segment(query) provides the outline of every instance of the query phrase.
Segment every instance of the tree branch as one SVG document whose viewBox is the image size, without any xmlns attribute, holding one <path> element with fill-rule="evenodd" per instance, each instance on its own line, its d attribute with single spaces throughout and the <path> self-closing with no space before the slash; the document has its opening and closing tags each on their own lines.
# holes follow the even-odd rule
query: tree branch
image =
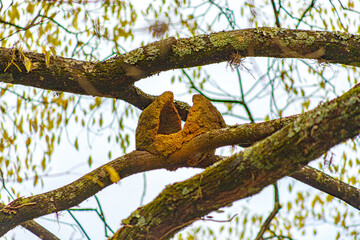
<svg viewBox="0 0 360 240">
<path fill-rule="evenodd" d="M 29 220 L 21 224 L 21 226 L 31 232 L 35 235 L 41 239 L 58 240 L 58 238 L 53 234 L 39 224 L 33 220 Z M 0 204 L 0 209 L 3 209 L 5 206 L 5 204 L 1 203 Z"/>
<path fill-rule="evenodd" d="M 57 237 L 39 224 L 32 220 L 29 220 L 29 221 L 22 223 L 21 226 L 25 228 L 41 239 L 48 240 L 60 240 Z"/>
<path fill-rule="evenodd" d="M 136 151 L 119 158 L 95 170 L 72 183 L 58 189 L 45 193 L 22 199 L 18 199 L 8 205 L 6 210 L 0 209 L 0 234 L 2 235 L 15 226 L 25 221 L 44 215 L 60 211 L 77 205 L 100 190 L 111 184 L 109 171 L 105 170 L 110 167 L 116 170 L 122 178 L 138 172 L 148 171 L 153 169 L 168 168 L 186 167 L 187 154 L 190 154 L 191 146 L 200 146 L 192 151 L 197 153 L 202 151 L 206 152 L 211 148 L 228 145 L 241 143 L 245 145 L 251 145 L 248 136 L 258 136 L 258 139 L 252 138 L 254 142 L 258 141 L 282 128 L 282 132 L 295 124 L 299 131 L 303 119 L 309 114 L 301 114 L 302 117 L 294 116 L 263 123 L 242 125 L 211 131 L 202 135 L 197 136 L 185 145 L 178 151 L 182 154 L 173 155 L 168 159 L 159 158 L 146 152 Z M 338 140 L 347 131 L 321 131 L 324 127 L 319 121 L 324 117 L 328 117 L 329 114 L 325 112 L 319 112 L 319 116 L 315 117 L 315 125 L 310 127 L 305 124 L 309 130 L 299 133 L 301 136 L 293 147 L 296 146 L 300 148 L 299 144 L 311 137 L 322 135 L 327 139 L 327 144 L 333 144 L 327 134 L 334 133 Z M 358 86 L 340 98 L 351 98 L 355 107 L 359 99 Z M 197 167 L 205 167 L 221 159 L 225 162 L 227 158 L 215 157 L 213 159 L 201 161 Z M 350 128 L 352 125 L 350 119 L 345 120 L 339 119 L 335 124 L 338 129 L 347 123 Z M 260 142 L 252 146 L 256 149 L 263 145 L 264 149 L 269 148 L 269 143 Z M 352 107 L 345 108 L 339 105 L 341 110 L 352 111 Z M 240 154 L 228 159 L 237 159 L 242 158 Z M 317 149 L 317 142 L 308 147 Z M 311 153 L 310 149 L 304 148 L 306 155 Z M 330 104 L 323 104 L 328 106 L 329 112 L 332 108 Z M 357 130 L 352 130 L 353 135 L 357 133 Z M 357 127 L 358 121 L 352 126 Z M 348 113 L 344 117 L 351 117 Z M 284 162 L 280 165 L 288 166 Z M 250 125 L 253 130 L 249 132 Z M 275 139 L 273 144 L 278 144 Z M 279 133 L 275 133 L 270 139 Z M 295 162 L 302 161 L 301 160 L 294 160 Z M 250 173 L 251 168 L 247 171 Z"/>
<path fill-rule="evenodd" d="M 279 29 L 281 26 L 279 19 L 279 12 L 276 7 L 274 0 L 271 0 L 271 2 L 274 14 L 275 20 L 275 24 Z"/>
<path fill-rule="evenodd" d="M 25 56 L 31 61 L 32 68 L 30 72 L 26 71 L 23 56 L 19 50 L 0 48 L 0 82 L 18 84 L 56 91 L 121 99 L 143 109 L 152 101 L 153 97 L 141 93 L 133 85 L 136 81 L 167 70 L 212 64 L 231 60 L 233 53 L 246 57 L 304 58 L 317 60 L 321 62 L 339 63 L 354 66 L 359 66 L 360 45 L 359 36 L 336 32 L 293 30 L 274 28 L 257 28 L 215 33 L 188 38 L 182 38 L 177 40 L 173 37 L 152 43 L 123 55 L 101 62 L 87 62 L 55 56 L 50 57 L 50 65 L 46 64 L 45 55 L 31 52 L 24 52 Z M 10 65 L 15 50 L 14 64 Z M 19 66 L 20 70 L 15 66 Z"/>
<path fill-rule="evenodd" d="M 222 207 L 226 206 L 235 201 L 258 193 L 265 187 L 279 179 L 298 170 L 311 161 L 319 157 L 333 146 L 354 137 L 360 133 L 360 107 L 360 85 L 358 85 L 342 96 L 330 102 L 321 105 L 315 109 L 303 114 L 296 120 L 271 136 L 236 154 L 208 168 L 203 172 L 185 181 L 167 186 L 163 192 L 149 204 L 138 209 L 128 218 L 123 221 L 124 226 L 118 230 L 111 239 L 168 239 L 182 228 L 189 225 L 196 219 Z"/>
<path fill-rule="evenodd" d="M 280 209 L 281 207 L 279 200 L 279 192 L 276 183 L 274 185 L 273 183 L 274 189 L 274 206 L 273 210 L 262 225 L 260 230 L 255 239 L 256 240 L 264 240 L 263 235 L 269 227 L 272 219 L 274 218 Z"/>
<path fill-rule="evenodd" d="M 0 209 L 0 236 L 4 234 L 9 230 L 22 222 L 48 214 L 64 210 L 79 204 L 102 189 L 112 184 L 109 174 L 106 169 L 108 166 L 114 168 L 122 179 L 133 174 L 146 171 L 165 168 L 170 169 L 175 169 L 181 167 L 190 167 L 186 161 L 189 153 L 189 147 L 192 145 L 200 147 L 192 151 L 202 153 L 220 146 L 225 146 L 229 144 L 250 144 L 249 140 L 258 141 L 280 129 L 297 117 L 293 116 L 287 118 L 283 118 L 263 123 L 255 124 L 248 124 L 224 128 L 219 130 L 211 131 L 204 136 L 200 135 L 189 142 L 179 151 L 180 155 L 174 155 L 172 160 L 159 158 L 159 157 L 143 151 L 135 151 L 118 158 L 104 165 L 75 181 L 61 188 L 45 193 L 22 199 L 18 199 L 7 206 L 20 206 L 27 203 L 37 203 L 33 206 L 26 206 L 16 209 L 16 214 L 9 214 Z M 220 160 L 222 158 L 214 156 L 201 161 L 197 167 L 204 168 Z M 219 143 L 210 145 L 204 142 L 209 134 L 213 136 L 213 141 L 219 141 Z M 227 138 L 228 135 L 237 136 L 237 140 L 235 137 L 228 138 L 232 141 L 221 141 Z M 182 158 L 178 157 L 182 154 Z"/>
<path fill-rule="evenodd" d="M 110 175 L 107 169 L 110 167 L 116 170 L 121 178 L 124 178 L 135 173 L 147 171 L 154 169 L 161 169 L 166 163 L 158 159 L 158 157 L 142 151 L 134 151 L 100 167 L 77 180 L 67 185 L 55 190 L 46 193 L 40 194 L 26 198 L 19 198 L 4 207 L 5 206 L 0 207 L 0 236 L 4 235 L 7 231 L 25 221 L 49 214 L 64 210 L 77 205 L 86 199 L 92 196 L 99 191 L 113 183 L 110 179 Z"/>
<path fill-rule="evenodd" d="M 293 178 L 304 183 L 344 201 L 355 208 L 360 210 L 360 201 L 359 203 L 360 195 L 360 190 L 352 186 L 330 176 L 320 171 L 309 166 L 306 166 L 290 176 Z"/>
<path fill-rule="evenodd" d="M 110 176 L 106 169 L 110 167 L 114 168 L 122 178 L 138 172 L 148 171 L 153 169 L 168 168 L 186 167 L 187 154 L 191 151 L 200 152 L 206 152 L 211 148 L 239 143 L 245 145 L 251 145 L 250 140 L 255 142 L 286 126 L 290 122 L 299 121 L 299 116 L 292 116 L 292 117 L 275 120 L 268 122 L 256 124 L 248 124 L 211 131 L 202 135 L 196 137 L 181 148 L 178 155 L 175 154 L 168 159 L 162 159 L 146 152 L 136 151 L 119 158 L 95 170 L 74 182 L 56 190 L 42 194 L 23 199 L 18 199 L 8 205 L 8 209 L 15 208 L 15 214 L 9 214 L 9 211 L 0 210 L 0 234 L 4 234 L 10 229 L 24 221 L 32 219 L 44 215 L 60 211 L 77 205 L 81 202 L 112 183 L 110 180 Z M 206 167 L 222 158 L 221 157 L 208 159 L 199 163 L 198 167 Z M 191 146 L 200 146 L 192 150 Z M 256 135 L 259 138 L 249 138 Z M 317 130 L 312 130 L 314 134 Z M 35 205 L 27 206 L 31 203 Z M 181 154 L 184 157 L 180 158 Z"/>
</svg>

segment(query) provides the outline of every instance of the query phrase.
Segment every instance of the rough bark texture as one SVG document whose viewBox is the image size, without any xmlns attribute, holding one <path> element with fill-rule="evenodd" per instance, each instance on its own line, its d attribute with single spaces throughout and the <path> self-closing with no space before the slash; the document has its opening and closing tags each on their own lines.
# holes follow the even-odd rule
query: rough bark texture
<svg viewBox="0 0 360 240">
<path fill-rule="evenodd" d="M 59 239 L 53 234 L 39 224 L 33 220 L 29 220 L 29 221 L 24 222 L 20 225 L 24 228 L 31 232 L 35 235 L 40 239 L 57 240 Z M 0 209 L 3 209 L 5 206 L 5 204 L 1 203 L 0 204 Z"/>
<path fill-rule="evenodd" d="M 153 201 L 147 205 L 138 209 L 128 218 L 123 221 L 124 226 L 110 239 L 168 239 L 182 228 L 187 226 L 201 217 L 221 207 L 226 206 L 236 200 L 250 196 L 259 192 L 265 187 L 279 179 L 298 170 L 322 154 L 335 145 L 360 134 L 360 86 L 358 85 L 337 99 L 323 104 L 317 108 L 302 115 L 296 120 L 271 136 L 246 149 L 242 152 L 216 164 L 190 179 L 169 186 Z"/>
<path fill-rule="evenodd" d="M 114 235 L 114 239 L 152 239 L 167 238 L 205 214 L 228 204 L 237 199 L 246 197 L 256 193 L 269 184 L 284 176 L 292 173 L 320 155 L 332 146 L 358 134 L 360 125 L 359 108 L 360 94 L 358 85 L 343 96 L 308 113 L 284 119 L 258 124 L 234 126 L 207 132 L 195 137 L 166 159 L 141 151 L 135 151 L 117 159 L 99 168 L 70 184 L 50 192 L 26 198 L 20 198 L 4 207 L 0 207 L 0 236 L 12 228 L 28 220 L 75 206 L 105 187 L 112 184 L 107 167 L 113 167 L 122 178 L 138 172 L 164 168 L 172 169 L 189 166 L 187 159 L 194 154 L 203 153 L 221 146 L 232 144 L 248 146 L 272 134 L 272 136 L 255 144 L 241 153 L 228 158 L 212 156 L 197 164 L 196 167 L 206 167 L 218 160 L 223 160 L 188 181 L 169 186 L 150 204 L 136 211 L 124 222 L 125 226 Z M 154 101 L 155 97 L 144 93 L 133 85 L 136 81 L 170 69 L 190 67 L 233 60 L 235 54 L 242 57 L 259 56 L 285 58 L 302 58 L 315 59 L 321 62 L 339 63 L 354 66 L 360 66 L 360 36 L 341 33 L 279 29 L 277 28 L 258 28 L 216 33 L 183 39 L 171 38 L 150 44 L 118 57 L 102 62 L 87 62 L 59 57 L 52 57 L 47 67 L 43 54 L 23 52 L 32 64 L 32 69 L 28 74 L 25 68 L 23 54 L 18 50 L 0 48 L 0 81 L 52 90 L 122 99 L 143 110 Z M 360 205 L 354 196 L 351 201 L 334 190 L 338 185 L 324 182 L 329 193 L 350 202 L 356 206 Z M 182 121 L 186 119 L 190 106 L 181 102 L 174 102 Z M 321 189 L 321 185 L 312 179 L 307 183 Z M 306 176 L 315 178 L 314 170 Z M 355 190 L 344 185 L 353 195 Z"/>
<path fill-rule="evenodd" d="M 173 158 L 178 157 L 173 162 L 168 159 L 163 159 L 144 151 L 135 151 L 118 158 L 111 162 L 104 165 L 75 181 L 61 188 L 45 193 L 25 198 L 18 199 L 6 206 L 0 206 L 0 237 L 14 227 L 25 221 L 39 217 L 44 215 L 61 211 L 77 205 L 102 189 L 112 184 L 109 174 L 105 168 L 110 167 L 116 170 L 121 178 L 137 173 L 161 168 L 175 169 L 181 167 L 189 167 L 187 162 L 188 158 L 189 150 L 180 152 Z M 230 145 L 245 142 L 249 144 L 249 134 L 253 134 L 251 139 L 258 141 L 280 129 L 294 120 L 295 117 L 284 118 L 264 123 L 254 124 L 248 124 L 231 127 L 226 128 L 222 130 L 214 130 L 214 136 L 213 141 L 219 142 L 215 144 L 208 141 L 205 136 L 205 141 L 200 135 L 192 140 L 185 146 L 203 146 L 195 151 L 197 153 L 206 152 L 217 147 L 229 144 L 226 140 L 221 145 L 221 139 L 227 139 L 227 135 L 231 141 Z M 221 157 L 209 157 L 200 162 L 198 166 L 192 166 L 204 168 L 222 159 Z M 249 126 L 252 130 L 249 133 Z M 207 134 L 211 135 L 212 130 Z M 179 156 L 183 153 L 183 157 Z M 34 205 L 26 205 L 30 203 Z"/>
<path fill-rule="evenodd" d="M 360 202 L 359 204 L 360 196 L 360 190 L 356 188 L 337 179 L 332 178 L 328 175 L 320 171 L 308 166 L 307 166 L 291 175 L 295 179 L 313 187 L 319 190 L 329 194 L 342 200 L 360 211 Z"/>
<path fill-rule="evenodd" d="M 34 221 L 30 220 L 29 221 L 22 223 L 21 226 L 25 228 L 31 232 L 35 235 L 40 239 L 49 240 L 59 240 L 59 238 L 58 238 L 53 234 Z"/>
<path fill-rule="evenodd" d="M 285 175 L 290 174 L 318 156 L 332 146 L 359 133 L 360 123 L 360 115 L 358 106 L 360 99 L 360 90 L 358 85 L 343 96 L 308 113 L 293 117 L 260 124 L 254 124 L 254 133 L 258 133 L 270 135 L 279 128 L 283 129 L 264 140 L 257 143 L 243 152 L 226 159 L 214 165 L 205 172 L 179 185 L 170 186 L 152 203 L 145 208 L 148 215 L 140 215 L 140 208 L 124 223 L 128 226 L 124 228 L 117 234 L 135 234 L 133 239 L 140 239 L 145 236 L 143 231 L 150 230 L 149 237 L 159 230 L 160 237 L 169 237 L 174 233 L 208 212 L 223 206 L 237 199 L 257 193 L 264 187 Z M 176 162 L 166 161 L 145 151 L 134 151 L 99 168 L 70 184 L 50 192 L 26 198 L 17 199 L 0 210 L 0 235 L 4 234 L 12 228 L 25 221 L 51 213 L 57 212 L 77 205 L 100 190 L 111 184 L 110 175 L 106 169 L 110 166 L 118 172 L 121 178 L 137 173 L 154 169 L 179 167 L 181 162 L 185 167 L 189 152 L 185 151 L 182 161 Z M 247 130 L 241 125 L 213 131 L 215 137 L 204 139 L 200 136 L 208 134 L 212 135 L 210 131 L 191 140 L 188 144 L 206 146 L 198 151 L 207 151 L 213 147 L 221 146 L 218 140 L 230 138 L 232 143 L 242 143 L 246 140 Z M 199 163 L 199 167 L 205 167 L 213 161 Z M 138 229 L 140 235 L 135 236 Z M 151 220 L 151 216 L 158 216 Z M 260 126 L 257 131 L 255 126 Z M 287 122 L 291 123 L 283 127 Z M 228 141 L 222 144 L 227 145 Z M 207 197 L 203 198 L 204 193 Z"/>
<path fill-rule="evenodd" d="M 110 175 L 106 167 L 110 167 L 116 170 L 121 178 L 123 178 L 132 174 L 149 170 L 162 168 L 165 164 L 157 158 L 157 157 L 146 152 L 138 151 L 134 151 L 115 160 L 93 171 L 74 182 L 55 190 L 46 193 L 40 194 L 26 198 L 19 198 L 4 207 L 0 207 L 0 236 L 4 235 L 7 231 L 25 221 L 56 212 L 64 210 L 77 205 L 89 197 L 93 196 L 97 192 L 113 183 L 110 179 Z"/>
<path fill-rule="evenodd" d="M 176 39 L 172 37 L 167 39 L 152 43 L 120 56 L 101 62 L 87 62 L 55 56 L 51 57 L 49 67 L 45 62 L 45 55 L 31 52 L 24 52 L 25 56 L 32 62 L 32 69 L 28 74 L 25 68 L 23 56 L 18 50 L 0 48 L 0 81 L 8 83 L 37 87 L 57 91 L 122 99 L 135 106 L 144 109 L 154 100 L 153 96 L 145 94 L 133 86 L 133 83 L 139 80 L 167 70 L 205 65 L 233 60 L 235 54 L 242 57 L 255 57 L 298 58 L 315 59 L 321 62 L 337 63 L 360 67 L 360 39 L 358 35 L 336 32 L 293 30 L 274 28 L 256 28 L 233 31 L 215 33 L 187 38 Z M 187 107 L 180 102 L 177 107 L 182 119 L 185 120 L 182 109 Z M 14 64 L 11 64 L 14 53 Z"/>
</svg>

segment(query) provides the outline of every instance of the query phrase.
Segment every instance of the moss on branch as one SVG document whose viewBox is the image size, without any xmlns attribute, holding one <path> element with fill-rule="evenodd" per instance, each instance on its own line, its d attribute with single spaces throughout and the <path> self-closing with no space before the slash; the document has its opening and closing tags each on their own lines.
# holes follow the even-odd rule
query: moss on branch
<svg viewBox="0 0 360 240">
<path fill-rule="evenodd" d="M 271 28 L 255 28 L 232 31 L 214 33 L 187 38 L 176 39 L 173 37 L 152 43 L 111 59 L 101 62 L 87 62 L 55 56 L 50 58 L 50 64 L 46 64 L 45 55 L 31 52 L 23 52 L 33 66 L 30 72 L 26 72 L 22 54 L 16 54 L 13 60 L 14 64 L 10 65 L 14 49 L 0 48 L 0 81 L 8 83 L 37 87 L 50 90 L 105 97 L 111 97 L 124 100 L 142 109 L 152 102 L 147 98 L 147 105 L 141 104 L 136 99 L 136 95 L 132 89 L 135 82 L 163 71 L 174 69 L 199 66 L 232 60 L 233 53 L 243 57 L 305 58 L 317 60 L 321 62 L 337 63 L 355 66 L 359 66 L 360 60 L 360 36 L 339 32 L 312 31 Z"/>
<path fill-rule="evenodd" d="M 124 237 L 135 239 L 169 239 L 182 228 L 187 226 L 197 219 L 221 207 L 226 206 L 236 200 L 250 196 L 257 193 L 270 184 L 283 177 L 293 173 L 318 157 L 332 147 L 350 138 L 357 136 L 360 132 L 360 85 L 357 85 L 344 95 L 330 102 L 326 102 L 315 109 L 300 115 L 296 120 L 270 136 L 239 153 L 232 156 L 208 168 L 203 172 L 185 181 L 168 186 L 154 201 L 139 209 L 128 218 L 124 220 L 124 226 L 116 232 L 111 239 L 124 239 Z"/>
</svg>

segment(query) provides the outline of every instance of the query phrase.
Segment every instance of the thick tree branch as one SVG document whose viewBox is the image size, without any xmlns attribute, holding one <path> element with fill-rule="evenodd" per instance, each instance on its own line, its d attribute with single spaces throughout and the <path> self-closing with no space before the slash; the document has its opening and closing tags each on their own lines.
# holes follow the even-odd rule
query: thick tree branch
<svg viewBox="0 0 360 240">
<path fill-rule="evenodd" d="M 248 145 L 254 142 L 258 141 L 280 129 L 298 117 L 292 116 L 287 118 L 283 118 L 263 123 L 255 124 L 248 124 L 230 127 L 223 129 L 211 131 L 207 134 L 213 136 L 213 141 L 220 141 L 216 144 L 209 144 L 207 135 L 203 137 L 199 136 L 184 146 L 184 150 L 178 151 L 184 156 L 181 158 L 176 154 L 173 160 L 163 159 L 146 152 L 136 151 L 118 158 L 111 162 L 95 170 L 70 184 L 55 190 L 23 199 L 18 199 L 11 203 L 10 206 L 20 206 L 27 203 L 37 203 L 32 206 L 25 205 L 15 210 L 16 214 L 9 214 L 5 210 L 0 210 L 0 236 L 7 232 L 8 230 L 24 221 L 32 219 L 48 214 L 64 210 L 79 204 L 102 189 L 112 184 L 109 177 L 106 167 L 112 167 L 118 172 L 121 178 L 137 173 L 157 169 L 166 168 L 173 169 L 181 167 L 190 167 L 186 161 L 190 150 L 188 147 L 192 145 L 200 147 L 191 151 L 197 152 L 206 152 L 220 146 L 225 146 L 229 144 L 237 144 Z M 214 156 L 199 163 L 198 167 L 206 167 L 222 159 Z M 227 136 L 232 136 L 229 141 L 223 141 Z"/>
<path fill-rule="evenodd" d="M 137 81 L 166 70 L 212 64 L 231 60 L 233 53 L 246 57 L 304 58 L 355 66 L 359 66 L 360 58 L 360 36 L 345 33 L 317 31 L 291 30 L 276 28 L 257 28 L 215 33 L 188 38 L 177 39 L 171 38 L 152 43 L 115 58 L 100 62 L 87 62 L 55 56 L 50 58 L 50 65 L 46 64 L 45 55 L 31 52 L 21 52 L 15 49 L 0 48 L 0 82 L 18 84 L 56 91 L 121 99 L 143 109 L 154 99 L 140 92 L 132 85 Z M 32 67 L 29 73 L 25 68 L 24 55 L 31 61 Z"/>
<path fill-rule="evenodd" d="M 182 228 L 187 226 L 196 219 L 222 207 L 226 206 L 236 200 L 250 196 L 259 192 L 265 187 L 279 179 L 300 169 L 309 162 L 317 158 L 337 144 L 354 137 L 360 133 L 360 85 L 358 85 L 342 96 L 330 102 L 321 105 L 315 109 L 303 114 L 296 120 L 270 136 L 239 153 L 232 156 L 207 169 L 203 172 L 185 181 L 168 186 L 156 199 L 147 205 L 138 209 L 128 218 L 123 221 L 124 226 L 116 232 L 112 239 L 168 239 Z"/>
<path fill-rule="evenodd" d="M 33 220 L 29 220 L 21 224 L 21 226 L 31 232 L 35 235 L 41 239 L 58 240 L 58 238 L 53 234 L 39 224 Z M 5 204 L 1 203 L 0 204 L 0 209 L 3 209 L 5 206 Z"/>
<path fill-rule="evenodd" d="M 330 176 L 324 173 L 309 166 L 306 166 L 290 176 L 296 179 L 319 190 L 329 194 L 344 201 L 355 208 L 360 210 L 360 190 L 352 186 Z"/>
<path fill-rule="evenodd" d="M 121 178 L 128 176 L 135 173 L 154 169 L 167 168 L 186 167 L 187 153 L 188 155 L 192 145 L 201 147 L 192 150 L 196 152 L 207 152 L 210 148 L 214 148 L 231 144 L 238 144 L 250 145 L 249 137 L 258 136 L 258 139 L 252 138 L 255 142 L 273 133 L 282 128 L 290 122 L 299 121 L 297 115 L 292 117 L 276 120 L 265 123 L 246 125 L 241 125 L 208 132 L 204 136 L 200 135 L 189 142 L 189 146 L 185 145 L 183 150 L 178 151 L 183 154 L 183 158 L 175 155 L 168 159 L 163 159 L 145 152 L 135 151 L 117 159 L 99 168 L 70 184 L 56 190 L 46 193 L 23 199 L 18 199 L 7 206 L 7 208 L 0 210 L 0 234 L 4 234 L 13 227 L 25 221 L 47 214 L 60 211 L 77 205 L 100 190 L 112 183 L 107 168 L 112 167 L 118 172 Z M 213 158 L 199 163 L 198 167 L 206 167 L 222 158 Z M 314 134 L 318 132 L 319 127 L 314 126 L 310 133 Z M 304 140 L 307 136 L 308 132 L 305 132 Z M 221 142 L 221 144 L 215 143 L 213 142 Z M 356 95 L 357 93 L 351 93 Z"/>
<path fill-rule="evenodd" d="M 87 174 L 74 182 L 55 190 L 26 198 L 18 198 L 6 206 L 0 206 L 0 236 L 4 235 L 7 231 L 25 221 L 45 215 L 67 209 L 77 205 L 86 199 L 92 196 L 99 191 L 113 183 L 110 179 L 110 175 L 107 169 L 110 167 L 116 170 L 121 178 L 123 178 L 132 174 L 149 170 L 162 168 L 166 164 L 157 157 L 146 152 L 139 151 L 135 151 L 125 155 Z"/>
</svg>

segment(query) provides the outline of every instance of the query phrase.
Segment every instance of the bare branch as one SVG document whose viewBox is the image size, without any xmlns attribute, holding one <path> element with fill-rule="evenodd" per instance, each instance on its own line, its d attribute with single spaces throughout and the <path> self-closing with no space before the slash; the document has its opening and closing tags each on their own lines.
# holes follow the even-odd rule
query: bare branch
<svg viewBox="0 0 360 240">
<path fill-rule="evenodd" d="M 274 0 L 271 0 L 271 2 L 275 18 L 275 24 L 279 29 L 281 26 L 279 19 L 279 12 L 276 8 L 276 6 Z"/>
<path fill-rule="evenodd" d="M 281 206 L 279 200 L 279 192 L 276 183 L 274 185 L 273 183 L 274 189 L 274 206 L 273 210 L 263 224 L 256 238 L 254 239 L 259 240 L 263 240 L 263 235 L 268 228 L 269 228 L 271 221 L 276 215 L 279 210 L 280 210 Z"/>
<path fill-rule="evenodd" d="M 309 166 L 308 165 L 290 176 L 295 179 L 313 187 L 319 190 L 329 194 L 347 203 L 360 211 L 360 190 L 352 186 L 330 176 L 324 173 Z"/>
<path fill-rule="evenodd" d="M 41 239 L 48 240 L 59 240 L 59 238 L 58 238 L 53 234 L 34 221 L 33 220 L 29 220 L 29 221 L 22 223 L 21 226 L 25 228 L 34 234 Z"/>
</svg>

